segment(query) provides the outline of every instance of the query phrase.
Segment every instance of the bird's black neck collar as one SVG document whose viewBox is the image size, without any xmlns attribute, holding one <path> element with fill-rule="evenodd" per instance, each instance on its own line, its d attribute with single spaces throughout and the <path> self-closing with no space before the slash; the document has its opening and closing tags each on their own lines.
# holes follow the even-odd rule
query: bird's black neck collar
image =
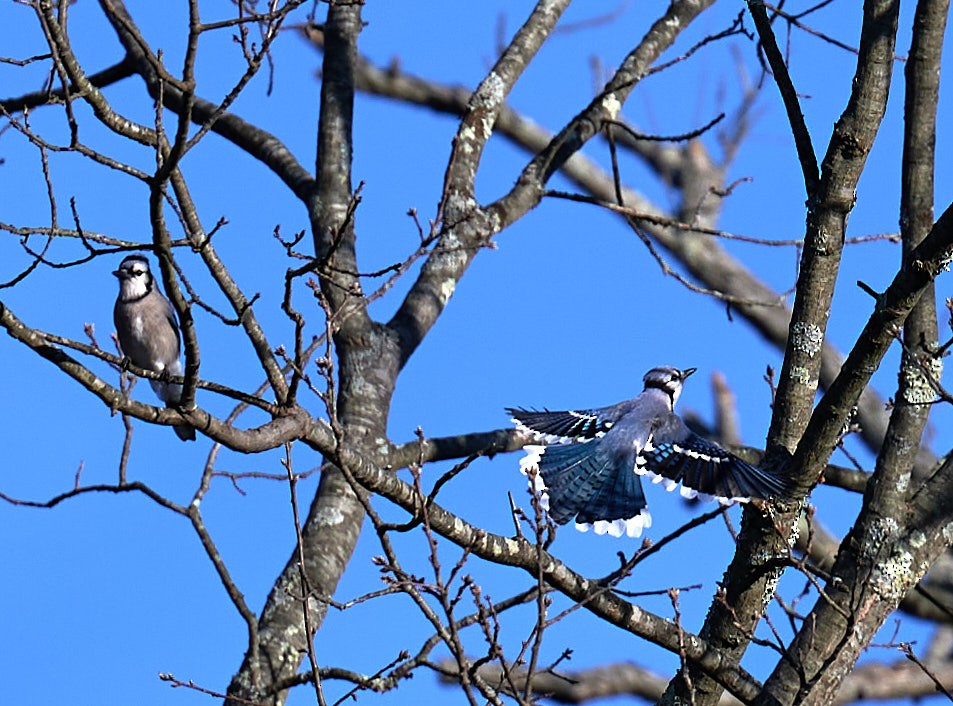
<svg viewBox="0 0 953 706">
<path fill-rule="evenodd" d="M 666 394 L 669 398 L 671 406 L 674 407 L 676 396 L 676 392 L 671 385 L 650 380 L 645 383 L 645 390 L 653 389 L 661 391 Z"/>
<path fill-rule="evenodd" d="M 149 296 L 153 292 L 154 286 L 154 279 L 151 272 L 145 272 L 145 289 L 143 293 L 128 297 L 123 298 L 123 302 L 128 303 L 133 303 L 138 302 Z"/>
</svg>

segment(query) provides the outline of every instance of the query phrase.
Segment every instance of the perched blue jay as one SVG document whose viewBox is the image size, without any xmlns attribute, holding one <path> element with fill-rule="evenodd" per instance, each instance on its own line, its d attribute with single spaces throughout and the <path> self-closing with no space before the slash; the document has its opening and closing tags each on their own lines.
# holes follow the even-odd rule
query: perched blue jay
<svg viewBox="0 0 953 706">
<path fill-rule="evenodd" d="M 140 255 L 130 255 L 123 260 L 114 274 L 119 280 L 119 293 L 114 309 L 114 321 L 122 353 L 136 366 L 158 373 L 181 376 L 183 371 L 179 356 L 181 343 L 178 322 L 172 305 L 158 289 L 147 259 Z M 182 385 L 159 380 L 149 380 L 154 392 L 166 406 L 177 406 L 181 399 Z M 175 432 L 181 440 L 192 440 L 196 439 L 194 427 L 186 424 L 172 426 Z"/>
<path fill-rule="evenodd" d="M 651 369 L 644 377 L 645 389 L 638 397 L 608 407 L 577 411 L 535 411 L 516 408 L 507 409 L 520 430 L 532 433 L 543 444 L 526 446 L 520 466 L 540 494 L 542 506 L 556 523 L 563 524 L 574 518 L 578 529 L 585 531 L 591 526 L 598 534 L 637 537 L 652 524 L 639 476 L 644 475 L 670 491 L 680 484 L 683 497 L 709 497 L 725 503 L 784 495 L 788 489 L 783 479 L 733 456 L 718 445 L 691 432 L 673 410 L 686 378 L 697 370 L 664 366 Z"/>
</svg>

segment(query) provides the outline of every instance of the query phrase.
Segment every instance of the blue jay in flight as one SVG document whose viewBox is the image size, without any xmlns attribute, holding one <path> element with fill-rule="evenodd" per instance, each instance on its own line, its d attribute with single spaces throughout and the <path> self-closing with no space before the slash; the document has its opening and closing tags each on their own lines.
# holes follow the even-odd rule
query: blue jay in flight
<svg viewBox="0 0 953 706">
<path fill-rule="evenodd" d="M 637 537 L 652 523 L 639 476 L 645 476 L 671 491 L 681 483 L 680 494 L 686 498 L 705 497 L 727 503 L 785 495 L 789 489 L 783 479 L 741 460 L 719 446 L 694 434 L 673 411 L 686 378 L 697 370 L 664 366 L 651 369 L 644 375 L 645 390 L 637 397 L 611 406 L 587 410 L 543 411 L 507 408 L 519 430 L 531 433 L 542 443 L 524 446 L 526 453 L 519 466 L 541 497 L 541 506 L 558 525 L 575 518 L 576 528 L 585 531 L 592 527 L 597 534 Z"/>
<path fill-rule="evenodd" d="M 181 342 L 178 322 L 172 305 L 158 289 L 146 258 L 141 255 L 130 255 L 123 260 L 114 274 L 119 280 L 119 293 L 114 309 L 114 321 L 122 353 L 136 366 L 153 372 L 181 376 L 183 371 L 179 355 Z M 178 405 L 181 399 L 182 385 L 149 379 L 150 384 L 158 398 L 169 407 Z M 190 424 L 172 426 L 175 432 L 182 441 L 196 439 L 195 430 Z"/>
</svg>

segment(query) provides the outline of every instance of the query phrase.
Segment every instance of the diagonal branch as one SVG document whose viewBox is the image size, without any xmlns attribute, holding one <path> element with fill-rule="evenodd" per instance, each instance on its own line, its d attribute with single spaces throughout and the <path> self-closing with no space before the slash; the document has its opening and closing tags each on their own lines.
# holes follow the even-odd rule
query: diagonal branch
<svg viewBox="0 0 953 706">
<path fill-rule="evenodd" d="M 242 430 L 220 420 L 201 408 L 180 412 L 172 409 L 156 407 L 129 399 L 122 391 L 110 385 L 61 349 L 47 341 L 42 333 L 24 324 L 4 303 L 0 301 L 0 326 L 14 339 L 22 343 L 53 364 L 96 396 L 109 408 L 150 423 L 170 426 L 182 423 L 183 419 L 206 435 L 230 449 L 247 453 L 254 453 L 275 448 L 286 442 L 308 435 L 313 443 L 322 443 L 331 449 L 334 445 L 333 436 L 327 424 L 314 419 L 300 408 L 290 409 L 259 427 Z"/>
<path fill-rule="evenodd" d="M 913 588 L 941 553 L 947 550 L 953 538 L 949 531 L 953 501 L 953 459 L 947 457 L 909 502 L 910 512 L 899 522 L 895 519 L 879 523 L 881 531 L 870 541 L 845 542 L 832 572 L 833 577 L 824 590 L 825 599 L 817 602 L 788 649 L 789 659 L 780 661 L 766 683 L 758 703 L 787 706 L 794 703 L 817 706 L 830 703 L 857 659 L 906 593 Z"/>
<path fill-rule="evenodd" d="M 810 488 L 817 480 L 854 405 L 876 365 L 865 374 L 853 365 L 850 355 L 824 399 L 850 398 L 849 407 L 829 408 L 826 419 L 820 409 L 812 413 L 823 360 L 822 352 L 846 234 L 847 218 L 855 203 L 857 185 L 885 113 L 892 72 L 899 11 L 899 0 L 866 0 L 864 7 L 860 49 L 850 97 L 830 140 L 815 193 L 808 194 L 807 225 L 789 332 L 766 444 L 765 467 L 788 467 L 793 482 Z M 746 507 L 737 548 L 724 580 L 725 599 L 713 602 L 701 632 L 710 642 L 740 660 L 781 575 L 779 570 L 767 571 L 751 579 L 753 567 L 766 557 L 785 555 L 801 509 L 801 502 L 777 503 L 777 513 L 770 520 Z M 664 698 L 665 703 L 693 698 L 698 706 L 713 706 L 723 690 L 691 666 L 684 679 L 681 672 L 673 678 Z M 832 393 L 845 377 L 854 375 L 865 379 L 848 394 Z M 809 462 L 785 465 L 795 446 L 798 454 L 811 454 Z M 815 426 L 813 450 L 805 427 Z M 687 693 L 686 682 L 693 684 L 694 694 Z"/>
<path fill-rule="evenodd" d="M 408 358 L 441 313 L 460 279 L 479 248 L 484 247 L 492 236 L 521 218 L 541 202 L 548 179 L 578 153 L 585 143 L 601 130 L 605 119 L 614 119 L 627 97 L 659 57 L 713 0 L 680 0 L 672 3 L 661 18 L 654 23 L 640 43 L 625 59 L 602 93 L 545 145 L 524 169 L 510 192 L 484 208 L 479 208 L 472 198 L 472 182 L 478 166 L 473 160 L 455 156 L 451 158 L 442 204 L 444 232 L 436 249 L 423 266 L 421 273 L 389 325 L 400 335 L 404 360 Z M 492 72 L 471 98 L 462 125 L 467 125 L 468 116 L 499 117 L 508 86 Z M 554 19 L 547 13 L 534 12 L 527 24 L 538 16 L 542 29 L 521 30 L 497 64 L 507 65 L 509 53 L 528 59 L 547 35 Z M 482 138 L 466 134 L 461 142 L 479 151 Z M 479 135 L 486 133 L 482 126 L 469 128 Z M 536 10 L 557 4 L 540 2 Z"/>
<path fill-rule="evenodd" d="M 484 147 L 492 132 L 506 98 L 527 65 L 550 35 L 570 0 L 540 0 L 491 70 L 470 97 L 454 140 L 445 178 L 439 214 L 443 229 L 436 248 L 424 263 L 420 274 L 388 325 L 400 338 L 402 361 L 406 362 L 443 311 L 458 283 L 480 248 L 489 243 L 489 238 L 511 222 L 503 222 L 498 216 L 478 207 L 474 197 L 474 185 Z"/>
<path fill-rule="evenodd" d="M 88 104 L 102 124 L 114 132 L 143 145 L 155 146 L 157 137 L 154 130 L 131 120 L 116 112 L 99 89 L 87 76 L 73 52 L 63 26 L 57 20 L 53 2 L 36 3 L 35 8 L 50 46 L 54 53 L 54 67 L 79 89 L 79 96 Z M 66 100 L 68 111 L 70 101 Z M 62 90 L 66 91 L 66 81 Z"/>
<path fill-rule="evenodd" d="M 809 198 L 816 193 L 819 180 L 818 165 L 810 134 L 807 128 L 800 106 L 797 93 L 790 76 L 783 56 L 777 44 L 763 0 L 747 0 L 747 5 L 755 24 L 759 38 L 784 104 L 801 167 L 807 194 Z"/>
<path fill-rule="evenodd" d="M 824 466 L 850 416 L 852 407 L 876 370 L 911 310 L 936 277 L 948 267 L 953 259 L 953 202 L 934 224 L 929 234 L 910 254 L 908 259 L 877 303 L 875 309 L 858 338 L 841 371 L 819 403 L 800 441 L 791 463 L 801 478 L 817 478 Z"/>
<path fill-rule="evenodd" d="M 452 203 L 451 199 L 458 198 L 469 201 L 474 198 L 475 180 L 484 148 L 492 133 L 497 119 L 506 99 L 517 81 L 549 36 L 571 0 L 540 0 L 493 67 L 471 96 L 455 137 L 445 180 L 443 198 L 444 209 L 449 209 L 445 216 L 451 223 L 455 222 L 453 212 L 458 210 L 465 213 L 470 207 Z"/>
<path fill-rule="evenodd" d="M 222 104 L 217 105 L 194 94 L 194 85 L 184 83 L 168 73 L 137 29 L 122 0 L 101 0 L 100 5 L 127 53 L 122 63 L 131 65 L 133 71 L 142 77 L 153 99 L 161 100 L 164 106 L 180 115 L 188 115 L 192 122 L 202 127 L 200 135 L 209 129 L 230 141 L 243 151 L 262 162 L 285 183 L 302 202 L 306 202 L 313 190 L 314 178 L 297 160 L 285 144 L 271 133 L 244 120 L 227 109 L 247 83 L 258 71 L 260 60 L 251 64 Z M 287 2 L 275 18 L 275 37 L 282 19 L 301 2 Z M 273 37 L 267 39 L 258 55 L 263 55 Z M 190 146 L 196 141 L 198 134 L 189 141 Z"/>
<path fill-rule="evenodd" d="M 736 663 L 725 659 L 724 654 L 710 648 L 702 638 L 682 633 L 683 643 L 667 621 L 629 602 L 597 583 L 582 577 L 560 561 L 524 538 L 511 539 L 490 533 L 469 523 L 433 502 L 427 502 L 413 486 L 369 463 L 366 459 L 345 446 L 338 449 L 333 455 L 335 463 L 349 472 L 363 487 L 389 500 L 417 517 L 424 511 L 424 502 L 429 526 L 437 533 L 474 555 L 493 562 L 519 568 L 535 578 L 541 571 L 546 583 L 608 622 L 677 654 L 683 648 L 686 657 L 744 701 L 751 701 L 760 690 L 760 685 Z"/>
<path fill-rule="evenodd" d="M 808 196 L 807 227 L 790 328 L 768 438 L 769 454 L 777 452 L 776 458 L 769 457 L 768 463 L 783 462 L 786 451 L 795 449 L 811 414 L 822 361 L 818 354 L 824 340 L 845 237 L 847 218 L 855 203 L 857 185 L 884 115 L 892 72 L 897 25 L 898 3 L 894 0 L 869 0 L 865 5 L 859 58 L 848 104 L 836 124 L 824 160 L 818 190 Z M 805 483 L 812 483 L 815 478 L 804 478 Z"/>
<path fill-rule="evenodd" d="M 855 532 L 868 540 L 884 517 L 903 517 L 911 487 L 917 487 L 910 479 L 916 468 L 917 452 L 936 396 L 926 371 L 939 381 L 942 371 L 942 358 L 937 352 L 938 329 L 935 286 L 930 282 L 904 322 L 898 390 L 887 433 L 865 501 L 865 510 L 858 519 Z M 911 49 L 905 68 L 905 109 L 900 212 L 903 263 L 908 265 L 918 246 L 930 232 L 933 222 L 936 121 L 942 46 L 950 0 L 918 2 Z"/>
</svg>

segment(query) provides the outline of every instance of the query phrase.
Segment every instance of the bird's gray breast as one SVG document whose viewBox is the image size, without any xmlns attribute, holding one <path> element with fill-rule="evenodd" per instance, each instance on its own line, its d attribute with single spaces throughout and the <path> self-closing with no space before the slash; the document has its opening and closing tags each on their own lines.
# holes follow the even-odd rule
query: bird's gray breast
<svg viewBox="0 0 953 706">
<path fill-rule="evenodd" d="M 168 318 L 166 311 L 166 302 L 150 295 L 140 300 L 131 302 L 117 301 L 114 312 L 114 320 L 120 344 L 124 354 L 137 366 L 159 372 L 172 365 L 178 360 L 179 348 L 178 335 Z"/>
</svg>

